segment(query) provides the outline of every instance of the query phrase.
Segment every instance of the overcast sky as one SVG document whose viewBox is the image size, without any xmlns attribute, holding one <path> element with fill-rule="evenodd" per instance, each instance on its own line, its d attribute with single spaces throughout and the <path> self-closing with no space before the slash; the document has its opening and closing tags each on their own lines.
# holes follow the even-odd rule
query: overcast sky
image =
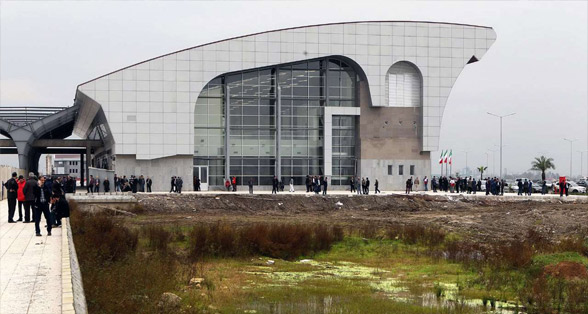
<svg viewBox="0 0 588 314">
<path fill-rule="evenodd" d="M 499 120 L 485 113 L 507 114 L 513 112 L 517 114 L 504 120 L 504 167 L 510 172 L 528 170 L 533 157 L 543 154 L 554 158 L 560 173 L 569 173 L 570 145 L 563 138 L 574 138 L 574 175 L 580 173 L 580 150 L 587 150 L 588 124 L 588 6 L 586 1 L 558 2 L 452 2 L 446 1 L 428 2 L 356 1 L 343 3 L 314 0 L 293 2 L 76 2 L 0 1 L 0 106 L 71 106 L 77 84 L 115 70 L 162 54 L 213 41 L 261 31 L 312 24 L 364 20 L 406 20 L 450 22 L 492 26 L 497 34 L 497 40 L 480 62 L 468 65 L 460 75 L 450 95 L 445 111 L 441 130 L 440 149 L 453 149 L 454 169 L 465 167 L 465 151 L 469 151 L 468 164 L 471 168 L 486 164 L 486 152 L 499 149 Z M 0 163 L 16 164 L 16 158 L 0 157 Z M 438 168 L 436 161 L 441 152 L 432 152 L 433 170 Z M 583 166 L 584 174 L 588 173 L 587 156 L 585 152 Z M 495 172 L 498 173 L 499 155 L 495 152 Z M 491 151 L 488 166 L 493 167 Z"/>
</svg>

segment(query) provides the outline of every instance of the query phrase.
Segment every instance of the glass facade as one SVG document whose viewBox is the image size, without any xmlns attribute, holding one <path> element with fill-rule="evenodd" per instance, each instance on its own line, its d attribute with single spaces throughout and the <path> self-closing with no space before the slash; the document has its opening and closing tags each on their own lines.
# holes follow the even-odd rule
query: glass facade
<svg viewBox="0 0 588 314">
<path fill-rule="evenodd" d="M 287 183 L 292 176 L 296 185 L 303 185 L 306 175 L 324 175 L 323 145 L 324 127 L 324 106 L 357 106 L 356 95 L 356 74 L 351 67 L 344 62 L 333 58 L 324 58 L 222 75 L 214 79 L 205 87 L 197 100 L 195 114 L 195 138 L 194 165 L 209 165 L 210 185 L 223 185 L 225 174 L 225 135 L 226 103 L 229 103 L 229 134 L 230 177 L 236 176 L 239 184 L 246 185 L 251 178 L 256 185 L 271 185 L 278 163 L 275 158 L 280 155 L 282 180 Z M 347 184 L 340 178 L 352 176 L 355 170 L 355 117 L 345 116 L 333 116 L 333 176 L 330 184 Z M 279 134 L 277 129 L 280 124 Z"/>
</svg>

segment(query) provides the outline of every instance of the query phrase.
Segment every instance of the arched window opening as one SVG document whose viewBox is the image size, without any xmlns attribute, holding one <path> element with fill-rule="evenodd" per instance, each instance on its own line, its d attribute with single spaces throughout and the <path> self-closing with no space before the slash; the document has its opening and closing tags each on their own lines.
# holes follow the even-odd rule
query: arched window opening
<svg viewBox="0 0 588 314">
<path fill-rule="evenodd" d="M 387 72 L 388 106 L 393 107 L 418 107 L 422 106 L 422 87 L 423 83 L 420 71 L 412 64 L 406 61 L 402 61 L 394 64 Z"/>
</svg>

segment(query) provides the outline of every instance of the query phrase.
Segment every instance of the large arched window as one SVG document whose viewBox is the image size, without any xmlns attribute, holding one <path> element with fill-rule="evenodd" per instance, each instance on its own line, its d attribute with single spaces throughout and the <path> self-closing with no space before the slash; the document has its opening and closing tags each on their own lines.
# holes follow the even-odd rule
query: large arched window
<svg viewBox="0 0 588 314">
<path fill-rule="evenodd" d="M 388 106 L 395 107 L 418 107 L 422 106 L 422 77 L 420 72 L 416 66 L 411 63 L 404 61 L 395 63 L 388 71 L 386 79 L 387 85 Z"/>
</svg>

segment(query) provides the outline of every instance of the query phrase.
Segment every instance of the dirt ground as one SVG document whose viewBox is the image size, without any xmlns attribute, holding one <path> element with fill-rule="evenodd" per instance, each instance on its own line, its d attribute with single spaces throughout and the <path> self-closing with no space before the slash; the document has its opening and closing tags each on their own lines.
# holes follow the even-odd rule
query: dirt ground
<svg viewBox="0 0 588 314">
<path fill-rule="evenodd" d="M 554 241 L 562 236 L 588 231 L 588 202 L 563 202 L 558 199 L 517 201 L 491 198 L 468 199 L 464 197 L 450 197 L 425 195 L 355 196 L 351 197 L 343 196 L 258 195 L 252 196 L 239 194 L 231 195 L 218 195 L 178 194 L 160 195 L 138 194 L 136 199 L 144 210 L 131 221 L 135 224 L 156 224 L 192 225 L 199 222 L 207 223 L 221 221 L 239 225 L 261 221 L 274 222 L 339 224 L 343 226 L 359 227 L 368 226 L 379 228 L 398 223 L 436 226 L 450 232 L 455 232 L 472 239 L 482 242 L 497 240 L 509 240 L 526 234 L 528 229 L 535 229 Z"/>
</svg>

